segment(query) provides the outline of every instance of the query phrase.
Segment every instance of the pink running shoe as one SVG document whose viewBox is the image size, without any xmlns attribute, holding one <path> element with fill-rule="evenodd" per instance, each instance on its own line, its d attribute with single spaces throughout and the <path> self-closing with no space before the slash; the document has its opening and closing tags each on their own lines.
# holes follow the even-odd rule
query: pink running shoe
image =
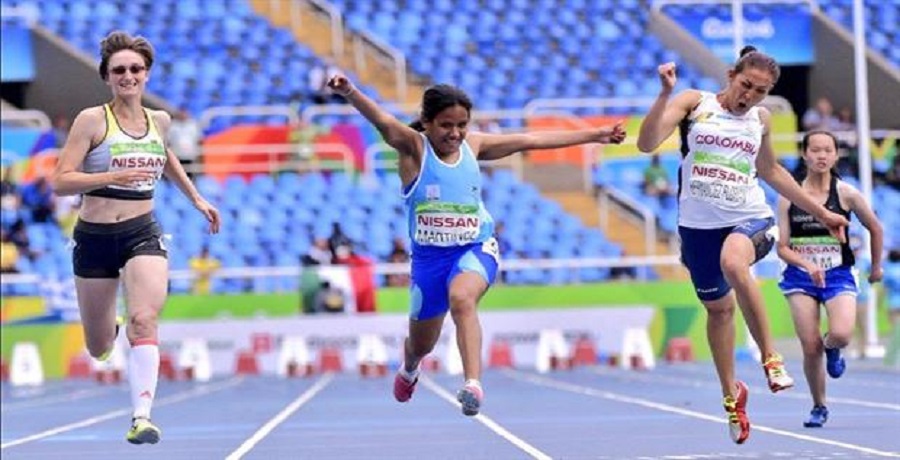
<svg viewBox="0 0 900 460">
<path fill-rule="evenodd" d="M 479 413 L 481 402 L 483 398 L 483 389 L 476 383 L 467 382 L 465 386 L 457 393 L 457 400 L 461 403 L 463 414 L 467 416 L 473 416 Z"/>
<path fill-rule="evenodd" d="M 419 378 L 416 378 L 410 382 L 398 372 L 395 377 L 393 391 L 395 399 L 399 402 L 406 402 L 410 400 L 412 396 Z"/>
</svg>

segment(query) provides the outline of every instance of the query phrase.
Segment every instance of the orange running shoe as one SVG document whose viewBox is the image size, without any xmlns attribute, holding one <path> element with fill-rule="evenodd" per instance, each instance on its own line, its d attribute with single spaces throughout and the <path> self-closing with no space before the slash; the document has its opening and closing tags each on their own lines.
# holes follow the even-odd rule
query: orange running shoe
<svg viewBox="0 0 900 460">
<path fill-rule="evenodd" d="M 740 444 L 744 443 L 750 435 L 750 423 L 746 413 L 746 405 L 749 393 L 747 385 L 741 381 L 737 381 L 735 385 L 735 395 L 725 396 L 723 404 L 728 417 L 729 431 L 731 438 L 735 443 Z"/>
</svg>

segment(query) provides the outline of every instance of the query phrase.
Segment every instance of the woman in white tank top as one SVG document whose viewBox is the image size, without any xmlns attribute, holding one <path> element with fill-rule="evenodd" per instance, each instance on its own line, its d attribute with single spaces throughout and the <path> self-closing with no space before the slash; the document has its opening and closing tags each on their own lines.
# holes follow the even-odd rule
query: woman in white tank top
<svg viewBox="0 0 900 460">
<path fill-rule="evenodd" d="M 679 229 L 682 259 L 689 271 L 697 294 L 708 312 L 707 336 L 720 382 L 732 440 L 740 445 L 749 437 L 750 424 L 746 414 L 747 386 L 735 378 L 734 362 L 735 332 L 734 322 L 735 296 L 752 335 L 763 355 L 763 366 L 772 392 L 792 387 L 793 381 L 785 370 L 781 356 L 774 350 L 761 294 L 750 272 L 750 266 L 770 252 L 775 238 L 773 212 L 765 202 L 764 194 L 756 180 L 759 176 L 788 199 L 823 222 L 835 236 L 843 237 L 842 229 L 849 224 L 844 217 L 830 212 L 803 191 L 784 168 L 777 164 L 770 140 L 770 113 L 759 105 L 778 80 L 780 70 L 773 58 L 746 46 L 736 65 L 728 72 L 728 86 L 717 94 L 688 89 L 671 98 L 676 79 L 675 63 L 662 64 L 658 69 L 662 90 L 642 124 L 637 144 L 642 152 L 652 152 L 680 126 L 683 160 L 681 165 L 679 196 Z"/>
</svg>

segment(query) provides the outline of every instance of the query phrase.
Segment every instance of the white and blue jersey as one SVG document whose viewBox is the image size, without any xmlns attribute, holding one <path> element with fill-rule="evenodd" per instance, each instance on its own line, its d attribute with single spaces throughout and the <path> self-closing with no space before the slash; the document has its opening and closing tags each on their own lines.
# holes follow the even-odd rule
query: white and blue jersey
<svg viewBox="0 0 900 460">
<path fill-rule="evenodd" d="M 455 163 L 446 163 L 437 156 L 426 136 L 422 134 L 424 149 L 419 176 L 402 191 L 407 207 L 409 234 L 411 242 L 411 318 L 418 320 L 428 319 L 446 313 L 449 308 L 449 284 L 456 275 L 465 272 L 473 272 L 482 276 L 489 285 L 494 281 L 499 263 L 499 251 L 497 241 L 493 238 L 494 222 L 484 205 L 482 198 L 482 182 L 480 168 L 475 154 L 467 142 L 462 142 L 459 156 Z"/>
</svg>

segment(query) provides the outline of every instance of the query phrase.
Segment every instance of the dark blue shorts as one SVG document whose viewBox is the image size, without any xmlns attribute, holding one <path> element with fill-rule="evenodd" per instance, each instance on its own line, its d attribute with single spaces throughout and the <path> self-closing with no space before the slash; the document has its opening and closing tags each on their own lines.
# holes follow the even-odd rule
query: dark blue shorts
<svg viewBox="0 0 900 460">
<path fill-rule="evenodd" d="M 775 222 L 773 217 L 765 219 L 753 219 L 734 227 L 728 227 L 716 229 L 698 229 L 683 227 L 679 227 L 679 233 L 681 240 L 681 254 L 682 262 L 690 272 L 691 279 L 699 299 L 709 301 L 720 299 L 729 293 L 731 288 L 727 282 L 721 268 L 721 253 L 726 238 L 733 233 L 745 234 L 753 243 L 756 253 L 754 263 L 765 257 L 774 246 L 775 240 L 774 228 Z"/>
<path fill-rule="evenodd" d="M 430 248 L 426 251 L 413 251 L 411 266 L 411 278 L 410 295 L 411 299 L 410 316 L 412 320 L 426 320 L 445 314 L 449 309 L 449 286 L 455 276 L 464 272 L 473 272 L 479 274 L 490 285 L 494 282 L 498 270 L 499 254 L 497 241 L 492 238 L 488 241 L 458 247 L 444 248 Z"/>
<path fill-rule="evenodd" d="M 820 303 L 824 303 L 839 295 L 851 295 L 855 297 L 858 291 L 854 274 L 852 268 L 847 266 L 836 267 L 825 272 L 825 287 L 821 288 L 815 285 L 810 275 L 796 266 L 788 265 L 782 273 L 779 286 L 785 296 L 798 293 L 804 294 L 815 299 Z"/>
</svg>

